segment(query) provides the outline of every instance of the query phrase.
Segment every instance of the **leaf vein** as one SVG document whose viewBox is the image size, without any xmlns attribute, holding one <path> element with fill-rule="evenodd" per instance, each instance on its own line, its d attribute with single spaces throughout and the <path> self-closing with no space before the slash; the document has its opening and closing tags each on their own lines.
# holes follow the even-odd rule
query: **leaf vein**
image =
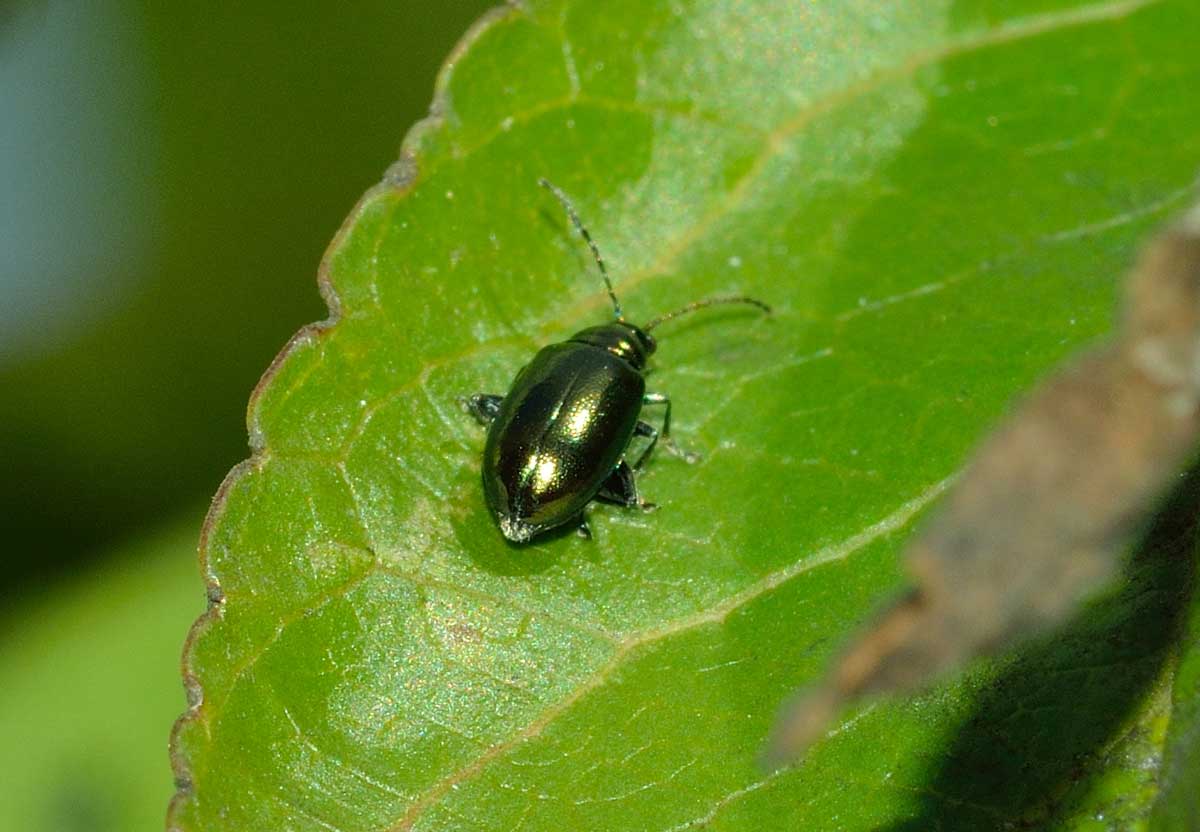
<svg viewBox="0 0 1200 832">
<path fill-rule="evenodd" d="M 950 39 L 940 47 L 919 51 L 898 65 L 880 70 L 859 81 L 814 101 L 767 134 L 762 147 L 752 163 L 715 206 L 689 228 L 663 246 L 663 253 L 648 267 L 632 272 L 622 279 L 622 288 L 627 293 L 649 278 L 676 270 L 679 258 L 698 241 L 711 236 L 712 227 L 744 205 L 753 191 L 753 185 L 765 172 L 770 162 L 781 154 L 801 131 L 818 118 L 880 89 L 888 83 L 910 77 L 919 71 L 938 62 L 980 50 L 1066 29 L 1125 17 L 1164 0 L 1117 0 L 1083 6 L 1066 11 L 1029 16 L 998 27 Z M 607 301 L 603 292 L 592 292 L 588 297 L 574 305 L 574 317 Z"/>
<path fill-rule="evenodd" d="M 491 763 L 520 744 L 537 736 L 549 725 L 589 693 L 601 687 L 638 650 L 661 640 L 707 625 L 720 623 L 736 610 L 814 568 L 843 559 L 873 542 L 904 527 L 923 509 L 949 487 L 954 477 L 948 477 L 932 486 L 879 521 L 839 544 L 820 550 L 812 556 L 769 574 L 737 593 L 708 608 L 659 626 L 636 632 L 623 639 L 612 657 L 566 696 L 553 703 L 523 729 L 512 736 L 491 746 L 468 764 L 447 775 L 427 789 L 389 829 L 394 832 L 411 829 L 419 817 L 449 791 L 481 772 Z"/>
</svg>

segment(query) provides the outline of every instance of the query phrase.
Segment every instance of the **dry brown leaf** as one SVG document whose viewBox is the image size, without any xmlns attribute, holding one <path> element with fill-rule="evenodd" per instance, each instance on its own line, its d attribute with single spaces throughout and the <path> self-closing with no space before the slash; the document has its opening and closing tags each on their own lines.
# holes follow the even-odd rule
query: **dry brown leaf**
<svg viewBox="0 0 1200 832">
<path fill-rule="evenodd" d="M 773 763 L 782 763 L 802 753 L 846 704 L 864 695 L 915 689 L 973 657 L 995 652 L 1063 621 L 1085 595 L 1114 574 L 1121 558 L 1150 517 L 1158 502 L 1193 456 L 1200 436 L 1200 211 L 1199 205 L 1145 248 L 1127 287 L 1125 315 L 1115 341 L 1088 352 L 1043 383 L 983 445 L 932 521 L 905 552 L 917 587 L 887 611 L 840 658 L 825 678 L 788 707 L 777 727 L 768 755 Z"/>
</svg>

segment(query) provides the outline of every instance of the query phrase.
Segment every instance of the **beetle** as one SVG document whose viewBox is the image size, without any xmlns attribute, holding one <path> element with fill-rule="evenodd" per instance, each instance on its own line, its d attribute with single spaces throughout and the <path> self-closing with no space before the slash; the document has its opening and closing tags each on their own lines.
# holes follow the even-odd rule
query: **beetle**
<svg viewBox="0 0 1200 832">
<path fill-rule="evenodd" d="M 583 329 L 564 342 L 544 346 L 517 375 L 507 395 L 479 394 L 461 400 L 466 410 L 488 429 L 482 464 L 483 489 L 489 507 L 505 539 L 520 544 L 543 532 L 577 520 L 580 535 L 591 538 L 583 510 L 594 499 L 649 511 L 656 506 L 640 498 L 635 476 L 658 442 L 661 432 L 640 418 L 643 406 L 664 406 L 661 436 L 668 448 L 675 449 L 670 437 L 671 401 L 665 394 L 646 392 L 644 370 L 657 345 L 650 331 L 668 320 L 716 304 L 750 304 L 770 314 L 769 305 L 745 296 L 707 298 L 655 318 L 640 328 L 626 320 L 598 248 L 564 192 L 544 178 L 538 183 L 554 194 L 591 251 L 614 309 L 615 321 Z M 632 465 L 625 457 L 634 436 L 649 440 Z"/>
</svg>

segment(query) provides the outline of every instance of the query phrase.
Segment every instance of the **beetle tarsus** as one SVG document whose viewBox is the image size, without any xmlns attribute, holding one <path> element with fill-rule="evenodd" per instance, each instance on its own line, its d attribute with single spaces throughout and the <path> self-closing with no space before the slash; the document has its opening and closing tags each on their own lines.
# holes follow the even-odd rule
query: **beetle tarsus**
<svg viewBox="0 0 1200 832">
<path fill-rule="evenodd" d="M 664 437 L 664 446 L 668 452 L 690 464 L 694 464 L 700 461 L 704 457 L 700 453 L 687 450 L 680 446 L 673 437 Z"/>
</svg>

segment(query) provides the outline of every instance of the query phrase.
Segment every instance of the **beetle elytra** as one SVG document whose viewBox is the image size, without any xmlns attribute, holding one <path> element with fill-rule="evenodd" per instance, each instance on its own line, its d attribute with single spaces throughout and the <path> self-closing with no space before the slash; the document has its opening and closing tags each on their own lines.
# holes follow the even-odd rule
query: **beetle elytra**
<svg viewBox="0 0 1200 832">
<path fill-rule="evenodd" d="M 545 531 L 576 521 L 582 535 L 591 537 L 583 514 L 586 506 L 595 499 L 647 510 L 654 507 L 639 496 L 635 475 L 661 438 L 670 445 L 671 401 L 665 394 L 647 392 L 644 376 L 647 361 L 657 348 L 651 330 L 675 317 L 717 304 L 749 304 L 770 313 L 768 305 L 747 296 L 717 297 L 696 301 L 638 327 L 626 320 L 598 248 L 565 194 L 544 178 L 538 182 L 554 194 L 593 254 L 616 315 L 613 322 L 583 329 L 564 342 L 544 346 L 517 375 L 507 395 L 478 394 L 462 400 L 466 409 L 488 428 L 482 466 L 483 487 L 487 503 L 505 539 L 520 544 Z M 644 406 L 664 406 L 661 431 L 639 418 Z M 625 456 L 635 435 L 649 440 L 632 464 Z"/>
</svg>

